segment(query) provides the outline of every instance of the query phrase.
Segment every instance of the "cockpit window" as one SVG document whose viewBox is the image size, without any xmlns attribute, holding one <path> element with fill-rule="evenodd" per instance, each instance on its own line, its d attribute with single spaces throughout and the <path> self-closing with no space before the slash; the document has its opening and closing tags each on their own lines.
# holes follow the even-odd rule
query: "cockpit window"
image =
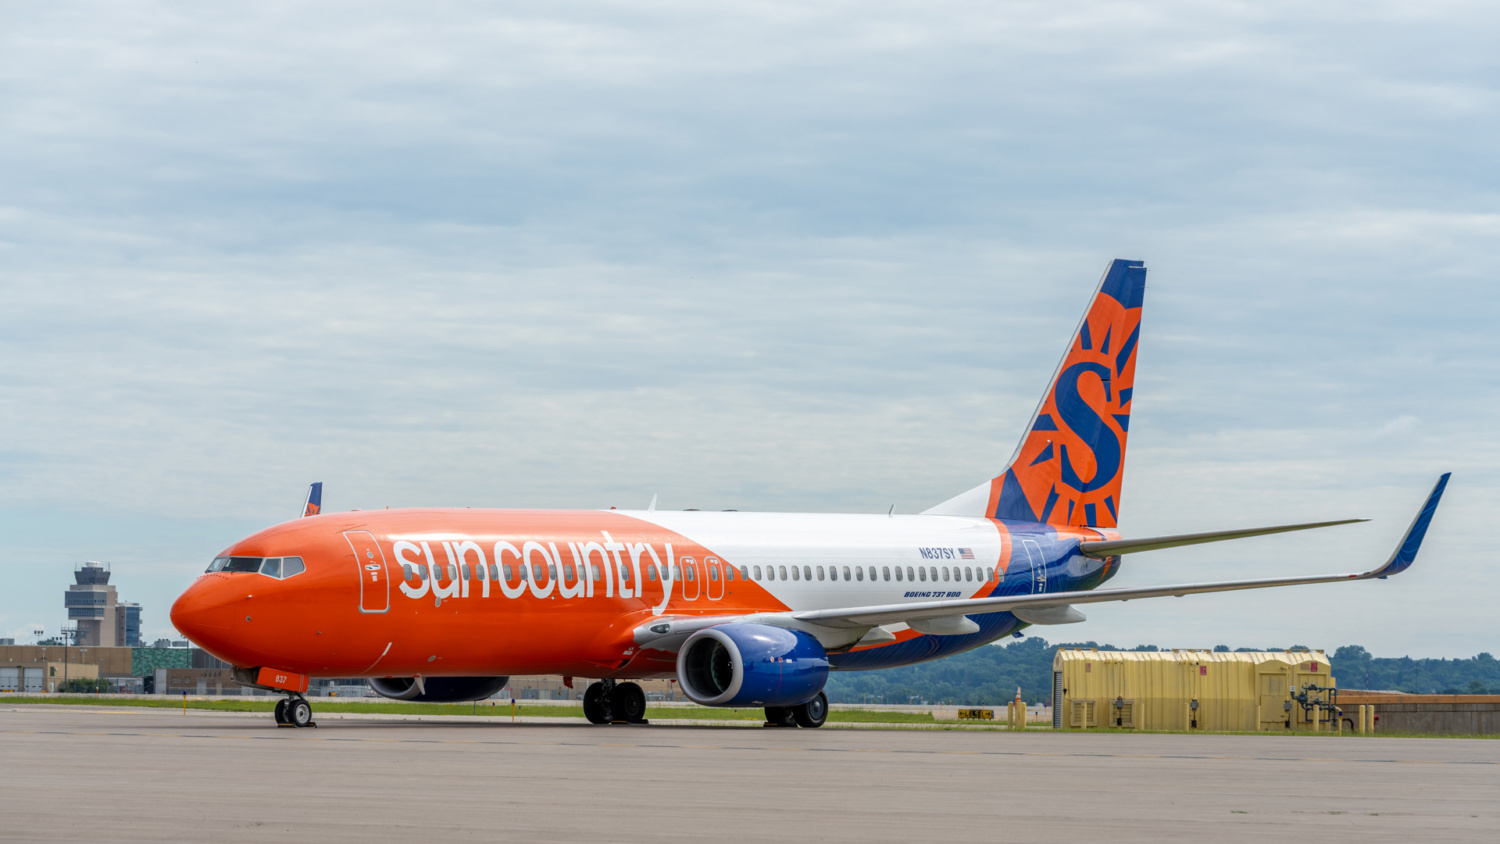
<svg viewBox="0 0 1500 844">
<path fill-rule="evenodd" d="M 285 579 L 306 571 L 304 561 L 299 557 L 285 557 L 267 558 L 234 556 L 216 558 L 207 569 L 208 572 L 226 572 L 257 573 L 279 579 Z"/>
<path fill-rule="evenodd" d="M 223 567 L 222 571 L 229 572 L 255 572 L 259 570 L 262 562 L 262 558 L 246 557 L 236 557 L 229 557 L 227 564 Z"/>
</svg>

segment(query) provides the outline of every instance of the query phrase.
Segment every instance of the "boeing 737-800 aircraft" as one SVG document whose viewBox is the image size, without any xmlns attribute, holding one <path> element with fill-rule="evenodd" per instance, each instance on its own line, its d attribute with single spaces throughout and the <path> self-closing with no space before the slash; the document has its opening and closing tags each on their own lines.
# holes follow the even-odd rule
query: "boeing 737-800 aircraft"
<svg viewBox="0 0 1500 844">
<path fill-rule="evenodd" d="M 928 661 L 982 646 L 1032 625 L 1083 621 L 1079 604 L 1388 577 L 1412 564 L 1449 477 L 1443 474 L 1389 561 L 1364 573 L 1100 589 L 1117 571 L 1123 554 L 1331 525 L 1335 522 L 1138 539 L 1121 539 L 1117 524 L 1146 276 L 1142 261 L 1112 261 L 1004 473 L 915 516 L 684 511 L 413 509 L 321 513 L 321 485 L 311 490 L 302 517 L 261 531 L 226 548 L 176 602 L 170 615 L 179 632 L 233 666 L 240 682 L 288 694 L 276 709 L 278 723 L 306 726 L 313 715 L 304 695 L 312 676 L 366 677 L 379 694 L 402 700 L 455 702 L 483 699 L 503 688 L 512 673 L 602 677 L 585 691 L 584 712 L 594 723 L 643 720 L 646 697 L 633 679 L 674 677 L 690 699 L 708 706 L 764 707 L 770 723 L 818 727 L 828 714 L 824 685 L 830 670 L 867 670 Z"/>
</svg>

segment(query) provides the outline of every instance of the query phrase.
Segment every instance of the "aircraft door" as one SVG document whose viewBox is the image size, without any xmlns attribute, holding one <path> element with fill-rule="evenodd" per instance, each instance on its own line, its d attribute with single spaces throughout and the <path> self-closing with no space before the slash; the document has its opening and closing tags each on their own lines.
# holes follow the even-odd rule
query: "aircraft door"
<svg viewBox="0 0 1500 844">
<path fill-rule="evenodd" d="M 689 601 L 697 600 L 701 593 L 701 581 L 703 572 L 694 557 L 690 556 L 679 557 L 679 564 L 682 570 L 682 579 L 681 583 L 683 599 Z"/>
<path fill-rule="evenodd" d="M 1045 558 L 1039 545 L 1035 540 L 1023 539 L 1023 545 L 1030 563 L 1030 578 L 1027 594 L 1041 594 L 1046 592 L 1046 581 Z"/>
<path fill-rule="evenodd" d="M 723 565 L 717 557 L 707 557 L 704 562 L 708 578 L 706 586 L 708 600 L 717 601 L 723 598 L 725 590 L 725 574 L 724 569 L 728 567 Z"/>
<path fill-rule="evenodd" d="M 344 534 L 354 554 L 360 585 L 360 612 L 365 613 L 386 613 L 389 608 L 389 579 L 384 555 L 372 534 L 366 531 L 348 531 Z"/>
</svg>

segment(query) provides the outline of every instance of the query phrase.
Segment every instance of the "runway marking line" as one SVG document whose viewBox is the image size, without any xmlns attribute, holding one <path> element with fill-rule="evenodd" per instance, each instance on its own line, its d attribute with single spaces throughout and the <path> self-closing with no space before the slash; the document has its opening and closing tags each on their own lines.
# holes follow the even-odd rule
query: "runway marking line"
<svg viewBox="0 0 1500 844">
<path fill-rule="evenodd" d="M 290 736 L 282 734 L 260 735 L 74 731 L 0 730 L 0 735 L 35 735 L 140 737 L 161 738 L 318 741 L 370 743 L 475 745 L 597 748 L 602 747 L 649 749 L 689 749 L 761 752 L 895 753 L 921 755 L 968 755 L 972 756 L 1137 759 L 1150 759 L 1383 764 L 1467 765 L 1500 766 L 1500 760 L 1445 760 L 1349 759 L 1314 757 L 1274 757 L 1171 754 L 1153 755 L 1142 754 L 1070 753 L 1028 751 L 947 751 L 943 750 L 773 746 L 761 747 L 737 746 L 572 742 L 530 742 L 495 740 L 452 740 L 407 738 L 403 739 L 308 735 Z"/>
</svg>

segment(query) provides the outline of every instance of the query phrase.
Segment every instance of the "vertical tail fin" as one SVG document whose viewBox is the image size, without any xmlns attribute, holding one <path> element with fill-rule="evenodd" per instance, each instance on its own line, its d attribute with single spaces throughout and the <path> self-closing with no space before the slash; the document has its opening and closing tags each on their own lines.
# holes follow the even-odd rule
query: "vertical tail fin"
<svg viewBox="0 0 1500 844">
<path fill-rule="evenodd" d="M 925 512 L 934 514 L 981 515 L 992 518 L 1073 526 L 1116 527 L 1146 276 L 1144 262 L 1116 259 L 1110 264 L 1004 474 Z"/>
<path fill-rule="evenodd" d="M 308 517 L 320 514 L 321 507 L 322 482 L 315 482 L 310 485 L 307 497 L 300 517 Z"/>
</svg>

